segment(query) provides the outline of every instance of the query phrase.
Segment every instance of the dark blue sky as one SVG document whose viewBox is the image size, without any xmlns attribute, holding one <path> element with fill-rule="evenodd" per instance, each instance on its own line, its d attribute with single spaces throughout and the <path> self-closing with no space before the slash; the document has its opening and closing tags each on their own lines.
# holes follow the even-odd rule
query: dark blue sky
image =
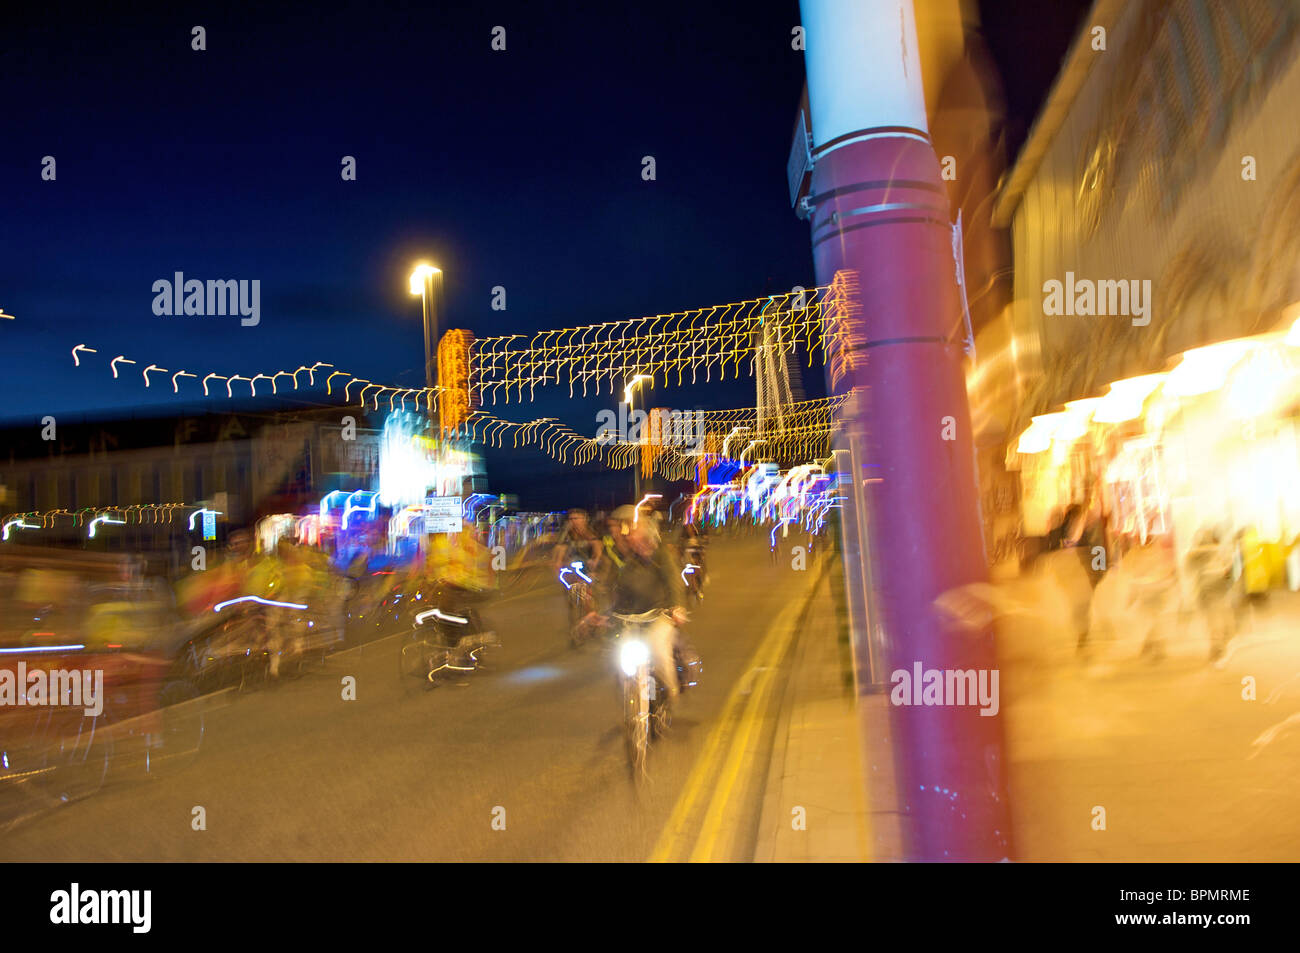
<svg viewBox="0 0 1300 953">
<path fill-rule="evenodd" d="M 745 4 L 484 3 L 445 8 L 427 4 L 314 5 L 280 13 L 262 4 L 124 9 L 42 7 L 8 19 L 0 33 L 0 305 L 19 320 L 0 323 L 6 355 L 1 418 L 107 411 L 170 398 L 170 387 L 143 388 L 138 371 L 150 361 L 172 370 L 248 374 L 325 361 L 380 383 L 422 384 L 420 306 L 405 288 L 411 262 L 427 256 L 447 273 L 443 327 L 467 327 L 480 336 L 585 324 L 736 300 L 813 282 L 807 227 L 791 213 L 784 175 L 794 114 L 804 79 L 802 55 L 789 47 L 797 2 Z M 234 317 L 154 316 L 151 284 L 179 270 L 189 277 L 261 280 L 261 325 L 244 329 Z M 497 412 L 514 419 L 556 415 L 581 432 L 594 433 L 597 404 L 571 405 L 556 392 L 531 411 L 512 405 Z M 657 392 L 654 403 L 676 407 L 752 405 L 752 383 L 687 393 Z M 119 352 L 142 362 L 114 381 L 105 362 Z M 69 348 L 83 342 L 101 351 L 75 369 Z M 340 180 L 342 156 L 357 157 L 357 181 Z M 57 181 L 41 181 L 41 157 L 57 159 Z M 508 311 L 491 311 L 491 288 L 507 290 Z M 207 51 L 192 51 L 190 29 L 205 26 Z M 656 157 L 657 180 L 640 178 L 644 155 Z M 490 49 L 495 25 L 506 28 L 506 51 Z M 818 366 L 804 375 L 810 394 L 822 388 Z"/>
<path fill-rule="evenodd" d="M 747 6 L 745 22 L 690 8 L 589 4 L 549 13 L 550 4 L 485 5 L 474 12 L 371 3 L 292 16 L 253 11 L 67 20 L 51 15 L 4 33 L 5 142 L 0 161 L 0 304 L 20 320 L 3 330 L 13 363 L 6 412 L 38 413 L 140 402 L 143 388 L 114 387 L 104 368 L 75 373 L 68 349 L 79 341 L 171 367 L 229 372 L 328 361 L 372 379 L 419 384 L 422 353 L 418 300 L 407 294 L 406 276 L 413 259 L 427 255 L 447 272 L 445 326 L 465 326 L 482 335 L 595 322 L 743 298 L 812 279 L 806 227 L 789 212 L 783 165 L 804 70 L 787 37 L 798 17 L 795 3 Z M 198 278 L 260 278 L 263 321 L 254 329 L 220 317 L 157 317 L 151 311 L 153 281 L 179 270 Z M 190 25 L 207 27 L 207 51 L 190 50 Z M 357 157 L 357 182 L 339 178 L 343 155 Z M 507 51 L 490 50 L 491 27 L 506 26 Z M 656 157 L 658 180 L 641 181 L 641 156 Z M 494 285 L 507 288 L 508 311 L 489 309 Z M 57 181 L 40 180 L 43 155 L 57 158 Z"/>
</svg>

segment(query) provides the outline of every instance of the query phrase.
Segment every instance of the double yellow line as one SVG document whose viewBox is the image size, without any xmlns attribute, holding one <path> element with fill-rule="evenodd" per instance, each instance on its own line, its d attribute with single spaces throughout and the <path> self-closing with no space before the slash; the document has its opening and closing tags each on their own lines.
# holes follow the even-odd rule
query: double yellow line
<svg viewBox="0 0 1300 953">
<path fill-rule="evenodd" d="M 719 855 L 718 851 L 727 820 L 739 812 L 727 813 L 742 773 L 752 759 L 750 749 L 767 707 L 778 665 L 796 634 L 796 624 L 808 597 L 802 593 L 779 613 L 746 666 L 745 673 L 734 685 L 702 753 L 697 760 L 669 819 L 650 857 L 650 862 L 668 862 L 688 859 L 692 862 L 735 859 Z M 697 827 L 692 822 L 703 807 L 703 821 Z M 729 740 L 724 763 L 719 755 Z M 751 685 L 748 695 L 743 691 L 747 682 Z"/>
</svg>

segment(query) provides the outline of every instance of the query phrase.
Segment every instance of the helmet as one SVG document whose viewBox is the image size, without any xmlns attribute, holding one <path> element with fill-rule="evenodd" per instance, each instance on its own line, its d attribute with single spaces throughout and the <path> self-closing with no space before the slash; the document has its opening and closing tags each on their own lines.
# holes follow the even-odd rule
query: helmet
<svg viewBox="0 0 1300 953">
<path fill-rule="evenodd" d="M 660 540 L 659 528 L 647 512 L 638 516 L 637 508 L 631 505 L 624 505 L 617 508 L 611 515 L 610 519 L 614 522 L 620 522 L 624 525 L 622 531 L 625 535 L 631 532 L 633 527 L 652 543 L 657 546 Z"/>
</svg>

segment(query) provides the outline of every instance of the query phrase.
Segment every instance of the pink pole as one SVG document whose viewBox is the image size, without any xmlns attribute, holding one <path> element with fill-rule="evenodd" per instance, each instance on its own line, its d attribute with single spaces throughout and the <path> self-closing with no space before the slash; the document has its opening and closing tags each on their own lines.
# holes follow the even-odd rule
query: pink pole
<svg viewBox="0 0 1300 953">
<path fill-rule="evenodd" d="M 927 129 L 911 0 L 803 0 L 812 131 L 811 236 L 818 285 L 829 285 L 840 270 L 856 271 L 859 332 L 851 343 L 854 368 L 835 389 L 857 388 L 865 398 L 840 422 L 848 441 L 851 479 L 844 522 L 846 534 L 866 523 L 866 565 L 853 565 L 862 555 L 845 541 L 850 611 L 868 605 L 870 624 L 854 624 L 859 692 L 884 687 L 892 700 L 919 701 L 921 687 L 896 688 L 896 673 L 946 672 L 972 670 L 991 687 L 996 665 L 992 629 L 958 629 L 937 611 L 934 599 L 953 588 L 987 580 L 964 368 L 964 320 L 956 282 L 947 197 Z M 1011 856 L 1001 714 L 983 714 L 976 699 L 965 705 L 890 704 L 891 732 L 907 859 L 913 860 L 996 861 Z"/>
</svg>

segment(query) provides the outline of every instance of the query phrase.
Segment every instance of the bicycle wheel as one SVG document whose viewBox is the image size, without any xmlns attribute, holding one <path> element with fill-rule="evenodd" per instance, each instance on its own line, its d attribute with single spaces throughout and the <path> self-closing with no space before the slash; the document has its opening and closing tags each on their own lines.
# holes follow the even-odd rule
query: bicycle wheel
<svg viewBox="0 0 1300 953">
<path fill-rule="evenodd" d="M 55 737 L 49 738 L 41 755 L 42 770 L 34 775 L 35 786 L 46 800 L 56 804 L 67 803 L 87 797 L 99 791 L 107 777 L 112 758 L 112 741 L 100 724 L 101 718 L 82 715 L 70 730 L 57 731 L 51 718 L 45 723 Z"/>
<path fill-rule="evenodd" d="M 159 697 L 159 702 L 162 713 L 162 730 L 145 751 L 145 771 L 153 777 L 178 771 L 192 763 L 198 754 L 205 731 L 204 714 L 195 701 L 202 695 L 197 685 L 188 679 L 174 678 L 165 683 Z"/>
<path fill-rule="evenodd" d="M 430 676 L 432 669 L 432 661 L 435 656 L 435 646 L 423 639 L 412 637 L 403 642 L 399 651 L 399 676 L 404 692 L 411 693 L 427 690 L 433 685 Z"/>
<path fill-rule="evenodd" d="M 648 691 L 643 674 L 637 677 L 624 680 L 625 735 L 629 765 L 635 780 L 639 780 L 646 775 L 646 767 L 650 738 L 650 715 L 648 707 Z"/>
<path fill-rule="evenodd" d="M 655 740 L 663 738 L 671 728 L 672 718 L 671 702 L 667 692 L 662 689 L 657 679 L 652 674 L 650 689 L 649 718 L 649 727 L 651 738 Z"/>
</svg>

